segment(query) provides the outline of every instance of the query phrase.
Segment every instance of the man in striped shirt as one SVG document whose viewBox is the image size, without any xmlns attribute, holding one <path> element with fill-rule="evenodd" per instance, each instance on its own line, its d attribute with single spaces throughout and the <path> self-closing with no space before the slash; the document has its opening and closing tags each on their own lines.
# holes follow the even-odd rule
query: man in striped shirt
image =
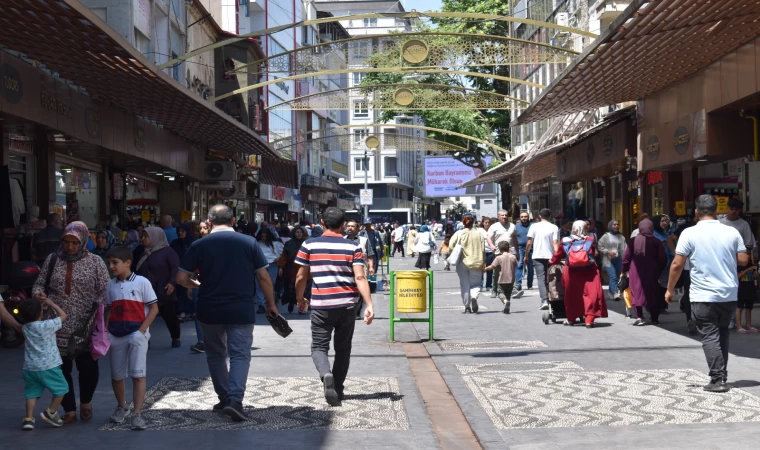
<svg viewBox="0 0 760 450">
<path fill-rule="evenodd" d="M 311 300 L 312 358 L 323 382 L 326 401 L 332 406 L 339 406 L 344 396 L 344 383 L 348 372 L 355 321 L 355 311 L 361 297 L 365 303 L 364 322 L 369 325 L 375 316 L 368 282 L 364 270 L 365 264 L 361 248 L 355 243 L 342 237 L 345 220 L 344 211 L 330 206 L 322 216 L 322 224 L 326 230 L 320 237 L 308 239 L 302 246 L 297 255 L 295 261 L 300 267 L 296 280 L 296 293 L 299 309 L 306 310 L 306 303 L 304 293 L 307 281 L 310 277 L 313 281 Z M 332 371 L 329 363 L 328 354 L 333 331 L 335 356 Z"/>
</svg>

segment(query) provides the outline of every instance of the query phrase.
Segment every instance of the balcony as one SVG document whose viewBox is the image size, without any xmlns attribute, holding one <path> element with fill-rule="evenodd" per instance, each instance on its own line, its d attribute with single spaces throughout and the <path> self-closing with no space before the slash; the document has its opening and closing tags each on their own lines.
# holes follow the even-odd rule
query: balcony
<svg viewBox="0 0 760 450">
<path fill-rule="evenodd" d="M 339 192 L 340 188 L 337 184 L 324 178 L 318 177 L 312 175 L 306 174 L 301 174 L 301 186 L 304 187 L 322 189 L 332 192 Z"/>
</svg>

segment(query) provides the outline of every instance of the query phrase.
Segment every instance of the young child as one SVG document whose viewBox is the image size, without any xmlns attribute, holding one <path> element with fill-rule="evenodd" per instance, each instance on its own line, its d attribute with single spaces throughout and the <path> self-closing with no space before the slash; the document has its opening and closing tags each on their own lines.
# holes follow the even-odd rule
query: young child
<svg viewBox="0 0 760 450">
<path fill-rule="evenodd" d="M 739 281 L 738 298 L 736 316 L 736 331 L 741 334 L 757 332 L 759 330 L 751 326 L 751 315 L 754 304 L 757 299 L 757 294 L 754 279 L 756 272 L 756 266 L 750 265 L 739 271 L 738 275 Z M 742 324 L 742 312 L 745 316 L 745 320 L 744 327 Z"/>
<path fill-rule="evenodd" d="M 63 426 L 63 421 L 59 416 L 57 410 L 61 403 L 64 395 L 68 392 L 68 385 L 61 370 L 62 360 L 56 342 L 56 332 L 61 329 L 62 323 L 67 317 L 66 313 L 48 298 L 43 299 L 43 303 L 54 310 L 59 315 L 55 319 L 42 320 L 43 313 L 41 301 L 29 297 L 19 304 L 19 312 L 25 323 L 22 328 L 25 339 L 25 354 L 23 370 L 24 384 L 24 390 L 26 401 L 26 415 L 22 424 L 22 430 L 31 430 L 35 428 L 34 410 L 37 400 L 45 389 L 51 391 L 53 397 L 49 407 L 39 414 L 42 419 L 55 427 Z"/>
<path fill-rule="evenodd" d="M 495 257 L 491 265 L 484 268 L 484 272 L 492 270 L 496 267 L 500 269 L 498 281 L 496 280 L 500 289 L 499 295 L 504 305 L 503 314 L 510 314 L 511 297 L 515 279 L 515 274 L 517 266 L 517 258 L 509 252 L 511 247 L 507 241 L 498 242 L 498 247 L 501 254 Z"/>
<path fill-rule="evenodd" d="M 147 279 L 131 272 L 132 252 L 126 247 L 113 247 L 106 255 L 110 271 L 113 277 L 107 285 L 106 296 L 106 321 L 110 337 L 110 358 L 112 385 L 118 404 L 109 420 L 115 423 L 123 423 L 131 413 L 126 402 L 126 388 L 124 380 L 128 374 L 132 379 L 134 409 L 131 415 L 131 429 L 136 430 L 143 430 L 147 427 L 141 414 L 146 391 L 146 364 L 149 336 L 149 327 L 158 313 L 157 297 Z"/>
<path fill-rule="evenodd" d="M 444 260 L 444 270 L 450 271 L 450 264 L 447 259 L 450 254 L 449 241 L 449 239 L 444 239 L 444 240 L 439 251 L 439 256 L 441 256 Z"/>
</svg>

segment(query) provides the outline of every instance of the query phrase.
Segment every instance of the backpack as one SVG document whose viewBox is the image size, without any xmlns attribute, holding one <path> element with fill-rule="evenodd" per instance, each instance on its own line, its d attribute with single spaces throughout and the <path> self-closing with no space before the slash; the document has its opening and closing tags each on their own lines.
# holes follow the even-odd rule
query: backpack
<svg viewBox="0 0 760 450">
<path fill-rule="evenodd" d="M 595 259 L 593 253 L 593 247 L 594 241 L 590 239 L 583 239 L 581 240 L 574 240 L 567 242 L 563 242 L 563 246 L 566 254 L 566 265 L 571 268 L 584 268 L 595 264 Z"/>
</svg>

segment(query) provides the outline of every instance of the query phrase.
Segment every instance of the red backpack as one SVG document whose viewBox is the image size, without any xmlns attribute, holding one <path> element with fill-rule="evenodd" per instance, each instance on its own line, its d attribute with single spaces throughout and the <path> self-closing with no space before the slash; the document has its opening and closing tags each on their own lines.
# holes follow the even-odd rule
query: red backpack
<svg viewBox="0 0 760 450">
<path fill-rule="evenodd" d="M 595 264 L 595 259 L 593 253 L 593 247 L 594 241 L 591 239 L 580 239 L 562 243 L 566 254 L 566 265 L 571 268 L 584 268 Z"/>
</svg>

